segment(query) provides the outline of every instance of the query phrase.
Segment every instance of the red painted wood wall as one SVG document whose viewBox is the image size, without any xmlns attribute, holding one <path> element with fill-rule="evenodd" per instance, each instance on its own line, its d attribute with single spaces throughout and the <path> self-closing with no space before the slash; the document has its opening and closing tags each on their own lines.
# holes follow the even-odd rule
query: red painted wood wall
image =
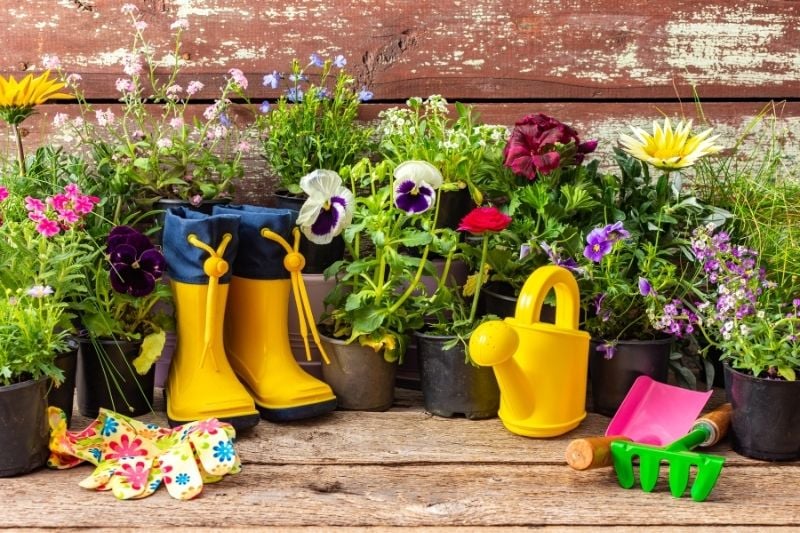
<svg viewBox="0 0 800 533">
<path fill-rule="evenodd" d="M 295 0 L 289 3 L 270 0 L 128 0 L 139 8 L 148 26 L 146 32 L 158 45 L 166 47 L 170 37 L 169 25 L 179 17 L 190 21 L 183 48 L 188 59 L 187 78 L 205 81 L 211 99 L 228 68 L 241 68 L 251 81 L 249 93 L 256 98 L 276 98 L 280 93 L 259 85 L 266 72 L 287 70 L 293 56 L 304 60 L 313 52 L 346 55 L 350 71 L 376 94 L 373 102 L 364 106 L 364 118 L 371 118 L 388 105 L 402 104 L 408 97 L 439 93 L 452 100 L 478 103 L 485 122 L 511 124 L 525 113 L 542 111 L 574 125 L 585 137 L 598 137 L 606 153 L 629 124 L 645 126 L 663 114 L 700 119 L 692 99 L 693 85 L 701 97 L 705 119 L 731 141 L 760 109 L 773 100 L 786 132 L 787 151 L 800 152 L 800 2 L 781 0 L 760 1 L 618 0 L 459 0 L 436 2 L 401 0 Z M 131 38 L 130 21 L 120 13 L 121 0 L 6 0 L 1 15 L 0 71 L 17 75 L 41 70 L 43 54 L 57 54 L 66 70 L 82 74 L 89 99 L 112 103 L 117 97 L 113 82 L 122 75 L 120 59 Z M 52 133 L 51 116 L 64 106 L 45 105 L 38 116 L 26 122 L 30 143 L 42 142 Z M 252 175 L 241 199 L 259 202 L 266 193 L 257 175 Z"/>
</svg>

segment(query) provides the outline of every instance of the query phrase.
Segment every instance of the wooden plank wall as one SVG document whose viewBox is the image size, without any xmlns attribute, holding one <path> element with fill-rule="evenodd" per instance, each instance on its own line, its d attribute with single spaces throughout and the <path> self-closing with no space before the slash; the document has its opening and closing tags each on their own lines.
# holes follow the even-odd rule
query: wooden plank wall
<svg viewBox="0 0 800 533">
<path fill-rule="evenodd" d="M 293 56 L 304 60 L 313 52 L 346 55 L 350 71 L 376 94 L 373 102 L 364 106 L 364 118 L 375 117 L 379 109 L 403 103 L 408 97 L 439 93 L 452 100 L 477 103 L 485 121 L 510 125 L 526 113 L 543 111 L 575 126 L 584 136 L 600 138 L 602 154 L 607 154 L 630 123 L 645 127 L 663 114 L 699 119 L 691 97 L 694 85 L 702 98 L 705 120 L 720 129 L 728 145 L 757 112 L 774 99 L 786 136 L 787 149 L 796 156 L 800 139 L 800 3 L 795 1 L 691 0 L 562 0 L 456 0 L 441 2 L 402 0 L 295 0 L 291 2 L 252 0 L 128 0 L 139 8 L 147 24 L 146 35 L 165 51 L 170 38 L 170 22 L 185 17 L 191 25 L 185 36 L 186 79 L 200 79 L 208 88 L 198 96 L 211 99 L 228 68 L 241 68 L 251 81 L 248 92 L 255 98 L 276 98 L 280 92 L 260 86 L 262 75 L 273 70 L 286 71 Z M 122 76 L 120 60 L 131 37 L 130 20 L 120 14 L 121 0 L 6 0 L 1 15 L 0 71 L 7 75 L 41 70 L 43 54 L 58 54 L 66 71 L 81 73 L 90 100 L 112 103 L 117 97 L 113 81 Z M 43 106 L 41 114 L 24 124 L 30 135 L 27 144 L 38 144 L 51 137 L 50 118 L 60 106 Z M 256 160 L 240 199 L 259 202 L 265 198 L 261 163 Z"/>
</svg>

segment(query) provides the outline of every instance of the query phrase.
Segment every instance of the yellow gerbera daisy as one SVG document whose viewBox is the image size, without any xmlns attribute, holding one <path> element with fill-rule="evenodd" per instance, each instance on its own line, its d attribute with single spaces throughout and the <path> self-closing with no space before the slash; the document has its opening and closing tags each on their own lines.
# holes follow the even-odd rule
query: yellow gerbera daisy
<svg viewBox="0 0 800 533">
<path fill-rule="evenodd" d="M 74 98 L 69 94 L 59 92 L 66 84 L 49 78 L 50 71 L 46 71 L 39 76 L 35 78 L 30 74 L 18 81 L 12 76 L 8 78 L 0 77 L 0 118 L 13 125 L 19 124 L 32 113 L 35 106 L 41 104 L 50 99 L 67 99 Z"/>
<path fill-rule="evenodd" d="M 624 151 L 635 158 L 661 169 L 670 170 L 684 168 L 692 165 L 700 158 L 709 154 L 717 153 L 721 148 L 713 143 L 719 136 L 710 136 L 712 132 L 710 128 L 696 135 L 691 135 L 692 121 L 679 121 L 673 131 L 669 118 L 665 118 L 663 128 L 658 122 L 654 122 L 652 135 L 640 128 L 630 126 L 636 138 L 625 134 L 620 135 L 620 142 Z"/>
</svg>

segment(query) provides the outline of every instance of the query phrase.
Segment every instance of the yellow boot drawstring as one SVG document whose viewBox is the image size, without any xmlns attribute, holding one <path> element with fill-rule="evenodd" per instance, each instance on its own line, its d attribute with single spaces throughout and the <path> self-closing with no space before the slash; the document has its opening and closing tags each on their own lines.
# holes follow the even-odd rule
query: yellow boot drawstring
<svg viewBox="0 0 800 533">
<path fill-rule="evenodd" d="M 207 252 L 210 256 L 203 262 L 203 271 L 209 278 L 206 302 L 204 332 L 204 347 L 200 362 L 200 367 L 204 365 L 207 356 L 212 350 L 214 324 L 213 320 L 216 315 L 217 297 L 219 279 L 228 272 L 229 264 L 222 257 L 233 236 L 229 233 L 225 233 L 216 251 L 210 246 L 202 241 L 194 234 L 190 234 L 187 239 L 190 244 Z M 214 370 L 218 371 L 217 363 L 213 357 L 211 359 Z"/>
<path fill-rule="evenodd" d="M 289 271 L 294 298 L 296 304 L 301 336 L 302 336 L 308 361 L 311 361 L 311 352 L 307 337 L 309 328 L 315 343 L 325 363 L 330 365 L 330 360 L 321 343 L 311 308 L 307 292 L 302 277 L 301 272 L 305 264 L 305 259 L 299 251 L 300 237 L 300 232 L 298 228 L 293 229 L 294 248 L 290 247 L 289 243 L 279 234 L 265 228 L 260 231 L 263 237 L 279 244 L 287 253 L 283 262 L 285 268 Z"/>
</svg>

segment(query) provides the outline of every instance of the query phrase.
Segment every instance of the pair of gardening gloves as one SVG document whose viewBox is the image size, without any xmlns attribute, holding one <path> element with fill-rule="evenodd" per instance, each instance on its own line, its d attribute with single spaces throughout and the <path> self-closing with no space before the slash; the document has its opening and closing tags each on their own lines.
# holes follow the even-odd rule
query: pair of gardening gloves
<svg viewBox="0 0 800 533">
<path fill-rule="evenodd" d="M 236 430 L 229 424 L 212 419 L 194 422 L 170 429 L 144 423 L 106 409 L 101 409 L 98 418 L 81 432 L 68 432 L 65 413 L 56 407 L 50 407 L 48 412 L 51 431 L 49 467 L 59 469 L 71 468 L 87 460 L 97 467 L 91 475 L 79 483 L 84 488 L 104 491 L 109 489 L 117 499 L 139 499 L 149 496 L 163 484 L 172 498 L 183 500 L 191 499 L 201 493 L 204 484 L 218 482 L 226 474 L 238 473 L 241 469 L 241 463 L 233 445 Z"/>
</svg>

